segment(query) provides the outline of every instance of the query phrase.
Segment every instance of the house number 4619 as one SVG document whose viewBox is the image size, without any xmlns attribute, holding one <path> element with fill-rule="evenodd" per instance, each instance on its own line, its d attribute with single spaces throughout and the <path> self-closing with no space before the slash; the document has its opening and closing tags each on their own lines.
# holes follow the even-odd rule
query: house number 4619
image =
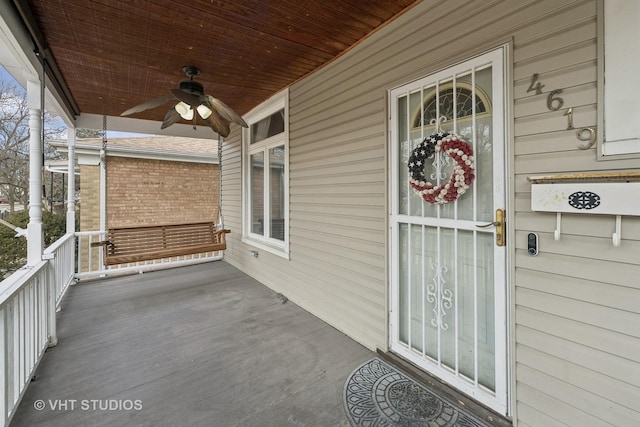
<svg viewBox="0 0 640 427">
<path fill-rule="evenodd" d="M 576 137 L 582 141 L 588 141 L 588 144 L 580 145 L 577 147 L 584 150 L 588 149 L 594 145 L 596 141 L 596 133 L 594 129 L 590 127 L 586 127 L 577 130 Z M 564 91 L 561 89 L 556 89 L 549 92 L 547 98 L 547 108 L 551 111 L 559 111 L 564 105 L 564 100 L 559 95 Z M 542 90 L 545 86 L 538 80 L 539 76 L 537 72 L 533 76 L 527 92 L 535 92 L 536 96 L 542 94 Z M 566 110 L 564 114 L 567 118 L 567 130 L 575 129 L 573 123 L 573 107 L 571 107 Z"/>
</svg>

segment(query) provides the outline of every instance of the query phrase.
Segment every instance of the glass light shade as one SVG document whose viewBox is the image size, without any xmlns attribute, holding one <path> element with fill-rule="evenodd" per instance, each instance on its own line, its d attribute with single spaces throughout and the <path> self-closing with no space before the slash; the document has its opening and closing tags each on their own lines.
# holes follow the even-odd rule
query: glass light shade
<svg viewBox="0 0 640 427">
<path fill-rule="evenodd" d="M 207 119 L 212 113 L 212 112 L 207 106 L 200 104 L 197 108 L 197 110 L 199 114 L 203 119 Z"/>
<path fill-rule="evenodd" d="M 193 119 L 194 112 L 193 111 L 189 105 L 181 101 L 177 104 L 174 106 L 175 110 L 179 113 L 182 118 L 186 120 L 190 120 Z"/>
</svg>

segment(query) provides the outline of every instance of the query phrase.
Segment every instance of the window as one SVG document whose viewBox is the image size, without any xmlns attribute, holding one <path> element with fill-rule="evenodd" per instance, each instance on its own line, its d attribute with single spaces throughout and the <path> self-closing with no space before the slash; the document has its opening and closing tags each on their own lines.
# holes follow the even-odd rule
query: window
<svg viewBox="0 0 640 427">
<path fill-rule="evenodd" d="M 640 3 L 635 1 L 621 0 L 599 1 L 598 30 L 598 83 L 599 89 L 598 112 L 598 131 L 599 159 L 617 159 L 620 154 L 637 158 L 640 153 L 640 122 L 637 118 L 640 107 L 640 81 L 637 76 L 640 71 L 640 60 L 636 52 L 637 42 L 640 38 L 640 27 L 636 24 L 640 18 Z"/>
<path fill-rule="evenodd" d="M 475 96 L 474 95 L 471 84 L 463 81 L 456 82 L 455 97 L 453 84 L 450 83 L 441 85 L 438 92 L 434 89 L 429 92 L 426 96 L 422 108 L 422 115 L 419 107 L 414 115 L 413 128 L 418 128 L 424 125 L 428 126 L 437 116 L 446 117 L 447 121 L 451 122 L 455 119 L 462 122 L 465 118 L 470 120 L 474 112 L 477 117 L 484 117 L 490 113 L 489 106 L 488 97 L 484 91 L 477 86 Z M 475 99 L 475 111 L 473 110 L 474 106 Z"/>
<path fill-rule="evenodd" d="M 288 102 L 288 91 L 277 95 L 257 108 L 245 117 L 250 127 L 243 130 L 243 220 L 243 242 L 288 258 Z"/>
</svg>

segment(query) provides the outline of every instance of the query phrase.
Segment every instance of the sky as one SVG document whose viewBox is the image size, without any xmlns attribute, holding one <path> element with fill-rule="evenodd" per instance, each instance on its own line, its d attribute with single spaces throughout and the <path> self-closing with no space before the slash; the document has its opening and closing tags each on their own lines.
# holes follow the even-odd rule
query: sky
<svg viewBox="0 0 640 427">
<path fill-rule="evenodd" d="M 131 133 L 115 131 L 111 131 L 107 130 L 107 137 L 112 138 L 138 137 L 145 136 L 150 136 L 146 134 L 135 133 Z M 17 81 L 0 65 L 0 80 L 9 81 L 15 84 L 16 86 L 21 87 Z M 65 123 L 61 118 L 57 117 L 56 120 L 52 126 L 58 128 L 62 127 L 66 127 Z M 63 136 L 63 138 L 66 138 L 66 131 Z"/>
<path fill-rule="evenodd" d="M 10 74 L 1 66 L 0 67 L 0 78 L 3 80 L 9 80 L 13 82 L 16 82 Z"/>
</svg>

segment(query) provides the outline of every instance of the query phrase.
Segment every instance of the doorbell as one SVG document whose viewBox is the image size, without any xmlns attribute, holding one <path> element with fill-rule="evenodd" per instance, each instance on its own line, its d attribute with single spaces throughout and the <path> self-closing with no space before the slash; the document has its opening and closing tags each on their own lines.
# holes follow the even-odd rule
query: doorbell
<svg viewBox="0 0 640 427">
<path fill-rule="evenodd" d="M 536 233 L 528 233 L 528 254 L 532 256 L 536 256 L 538 253 L 538 237 Z"/>
</svg>

